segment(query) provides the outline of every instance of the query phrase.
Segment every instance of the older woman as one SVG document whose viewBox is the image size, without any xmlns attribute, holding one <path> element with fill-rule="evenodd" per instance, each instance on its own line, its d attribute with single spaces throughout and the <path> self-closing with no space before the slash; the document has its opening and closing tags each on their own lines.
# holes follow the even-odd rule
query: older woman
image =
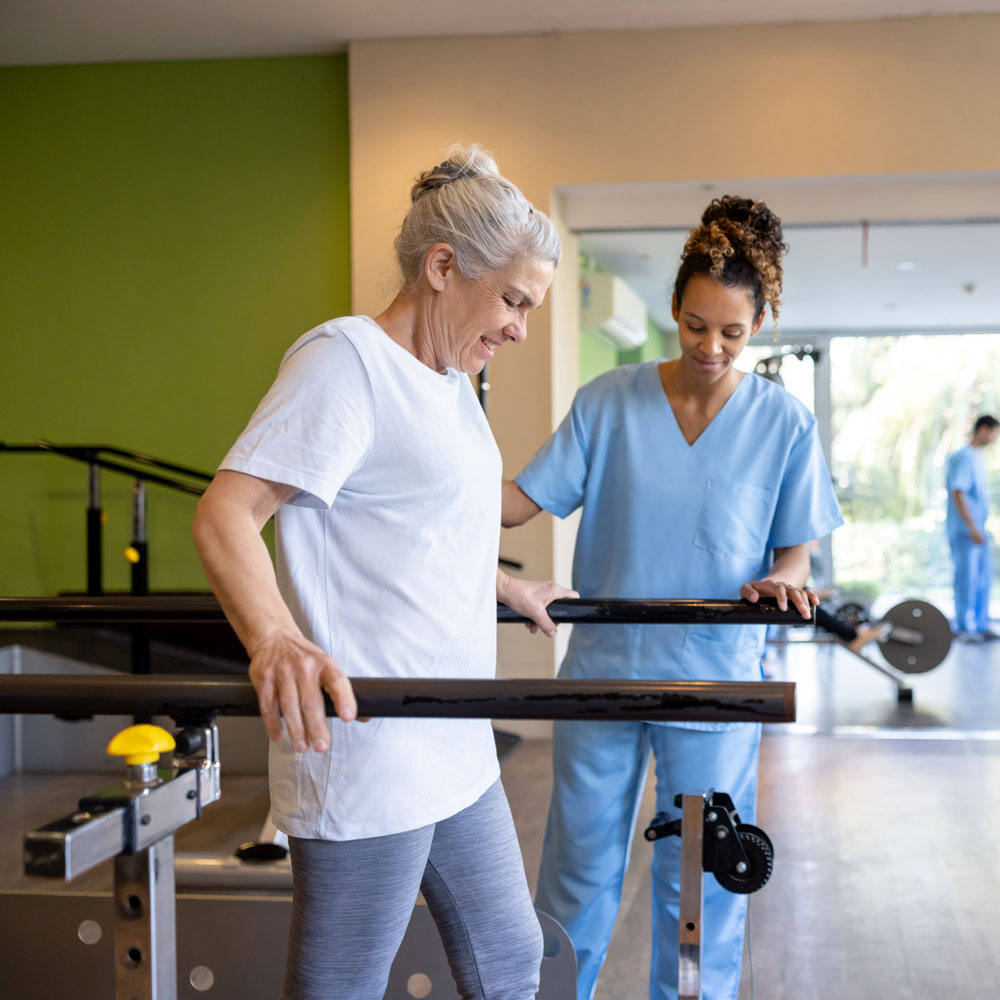
<svg viewBox="0 0 1000 1000">
<path fill-rule="evenodd" d="M 463 997 L 528 998 L 536 994 L 542 943 L 498 769 L 491 727 L 486 721 L 380 719 L 356 726 L 356 705 L 347 676 L 476 678 L 495 674 L 495 599 L 519 609 L 551 636 L 556 628 L 544 610 L 550 600 L 573 593 L 550 583 L 513 580 L 497 570 L 502 462 L 466 373 L 478 372 L 497 350 L 525 340 L 527 314 L 541 304 L 561 254 L 555 227 L 473 146 L 420 176 L 395 246 L 404 286 L 383 314 L 335 319 L 303 335 L 286 353 L 275 381 L 198 506 L 194 536 L 209 580 L 251 658 L 250 671 L 271 745 L 270 776 L 273 819 L 289 837 L 295 891 L 284 1000 L 381 998 L 418 891 L 422 891 L 442 934 Z M 277 572 L 272 565 L 259 529 L 276 514 Z M 323 690 L 334 700 L 339 720 L 324 717 Z"/>
</svg>

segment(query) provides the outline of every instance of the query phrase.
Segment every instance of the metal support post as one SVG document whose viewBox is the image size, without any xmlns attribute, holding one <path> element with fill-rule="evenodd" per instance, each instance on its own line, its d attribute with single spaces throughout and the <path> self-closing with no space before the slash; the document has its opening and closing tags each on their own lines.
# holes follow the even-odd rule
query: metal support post
<svg viewBox="0 0 1000 1000">
<path fill-rule="evenodd" d="M 92 462 L 89 466 L 88 485 L 88 505 L 86 513 L 86 551 L 87 573 L 87 594 L 92 595 L 100 595 L 103 591 L 103 554 L 102 550 L 103 520 L 100 497 L 100 465 Z"/>
<path fill-rule="evenodd" d="M 681 877 L 679 923 L 678 1000 L 701 1000 L 701 952 L 703 909 L 703 844 L 705 799 L 703 795 L 685 794 L 682 798 L 681 839 Z"/>
<path fill-rule="evenodd" d="M 162 838 L 151 846 L 134 854 L 117 854 L 114 863 L 115 945 L 115 1000 L 176 1000 L 177 992 L 174 862 L 174 839 L 171 835 Z"/>
<path fill-rule="evenodd" d="M 148 596 L 149 590 L 148 548 L 146 526 L 146 483 L 141 479 L 136 479 L 132 493 L 133 536 L 131 545 L 126 550 L 126 557 L 131 565 L 131 594 L 136 597 Z M 130 626 L 131 654 L 131 673 L 139 675 L 151 674 L 150 628 L 147 623 L 137 623 Z M 142 723 L 151 721 L 150 716 L 136 715 L 133 722 Z"/>
</svg>

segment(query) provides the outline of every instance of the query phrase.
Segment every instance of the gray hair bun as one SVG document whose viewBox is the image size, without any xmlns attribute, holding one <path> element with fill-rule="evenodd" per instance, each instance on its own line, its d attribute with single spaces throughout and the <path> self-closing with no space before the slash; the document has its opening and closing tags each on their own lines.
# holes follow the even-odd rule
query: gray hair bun
<svg viewBox="0 0 1000 1000">
<path fill-rule="evenodd" d="M 518 188 L 502 176 L 493 157 L 477 145 L 451 147 L 445 160 L 419 176 L 411 191 L 411 206 L 395 242 L 396 255 L 404 280 L 404 291 L 416 290 L 422 280 L 424 263 L 431 247 L 445 243 L 454 250 L 459 270 L 468 278 L 477 279 L 488 271 L 506 266 L 516 259 L 526 257 L 542 258 L 557 266 L 561 256 L 561 247 L 554 223 L 530 204 Z"/>
<path fill-rule="evenodd" d="M 454 146 L 449 150 L 449 158 L 430 169 L 421 173 L 411 191 L 411 202 L 415 202 L 426 193 L 456 181 L 480 177 L 500 178 L 499 170 L 493 157 L 476 144 L 468 147 Z"/>
</svg>

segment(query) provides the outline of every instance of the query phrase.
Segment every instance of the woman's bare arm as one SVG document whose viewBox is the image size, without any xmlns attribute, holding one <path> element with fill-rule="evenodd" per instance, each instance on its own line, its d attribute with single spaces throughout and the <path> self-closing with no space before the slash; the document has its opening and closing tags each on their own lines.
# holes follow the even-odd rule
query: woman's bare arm
<svg viewBox="0 0 1000 1000">
<path fill-rule="evenodd" d="M 356 704 L 349 680 L 333 659 L 303 636 L 280 594 L 270 556 L 260 532 L 272 515 L 298 491 L 293 487 L 230 471 L 222 471 L 215 477 L 197 506 L 193 530 L 194 540 L 207 577 L 227 617 L 250 656 L 250 676 L 258 695 L 262 719 L 272 741 L 283 739 L 282 719 L 295 750 L 326 750 L 330 744 L 322 691 L 328 692 L 341 718 L 347 721 L 356 717 Z"/>
</svg>

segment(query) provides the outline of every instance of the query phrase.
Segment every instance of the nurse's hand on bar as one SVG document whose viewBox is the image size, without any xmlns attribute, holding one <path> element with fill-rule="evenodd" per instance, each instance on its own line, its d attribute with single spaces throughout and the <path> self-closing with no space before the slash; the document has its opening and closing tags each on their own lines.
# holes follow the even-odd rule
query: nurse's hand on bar
<svg viewBox="0 0 1000 1000">
<path fill-rule="evenodd" d="M 797 587 L 783 582 L 767 579 L 745 583 L 740 590 L 741 597 L 755 604 L 762 597 L 772 597 L 776 599 L 779 607 L 783 611 L 788 610 L 790 604 L 797 608 L 804 619 L 810 620 L 812 616 L 812 607 L 819 604 L 819 597 L 808 587 Z"/>
<path fill-rule="evenodd" d="M 286 734 L 297 753 L 311 749 L 323 753 L 329 749 L 329 727 L 322 692 L 327 692 L 334 704 L 338 717 L 344 721 L 353 721 L 357 715 L 357 703 L 349 680 L 331 656 L 301 635 L 280 632 L 262 638 L 249 652 L 251 656 L 249 675 L 257 694 L 261 716 L 270 740 L 280 742 Z"/>
<path fill-rule="evenodd" d="M 557 627 L 546 612 L 547 606 L 554 600 L 579 597 L 578 592 L 566 588 L 552 581 L 520 580 L 498 570 L 497 575 L 497 600 L 506 605 L 519 614 L 530 619 L 526 626 L 530 632 L 535 633 L 539 628 L 550 638 L 555 636 Z"/>
</svg>

